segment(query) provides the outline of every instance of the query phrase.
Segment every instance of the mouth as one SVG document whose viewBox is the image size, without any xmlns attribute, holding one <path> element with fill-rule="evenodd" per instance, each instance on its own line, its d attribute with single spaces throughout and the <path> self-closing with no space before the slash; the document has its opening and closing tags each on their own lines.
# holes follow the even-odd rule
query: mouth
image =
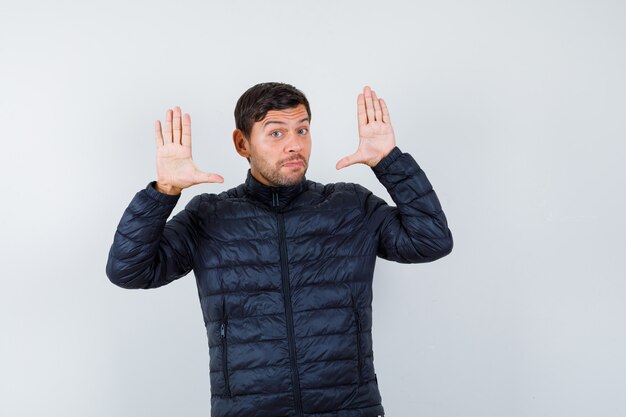
<svg viewBox="0 0 626 417">
<path fill-rule="evenodd" d="M 290 167 L 299 167 L 304 166 L 304 161 L 300 159 L 296 160 L 295 160 L 284 163 L 283 166 Z"/>
</svg>

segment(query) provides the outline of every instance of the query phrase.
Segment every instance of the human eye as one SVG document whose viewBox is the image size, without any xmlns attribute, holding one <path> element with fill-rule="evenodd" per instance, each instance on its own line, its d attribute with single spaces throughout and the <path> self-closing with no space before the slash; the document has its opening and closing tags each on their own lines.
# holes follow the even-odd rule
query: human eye
<svg viewBox="0 0 626 417">
<path fill-rule="evenodd" d="M 302 128 L 299 130 L 300 132 L 305 131 L 301 134 L 306 134 L 308 132 L 308 128 Z"/>
<path fill-rule="evenodd" d="M 275 135 L 275 133 L 280 134 L 282 133 L 279 131 L 274 131 L 269 134 L 273 137 L 277 138 L 280 136 Z"/>
</svg>

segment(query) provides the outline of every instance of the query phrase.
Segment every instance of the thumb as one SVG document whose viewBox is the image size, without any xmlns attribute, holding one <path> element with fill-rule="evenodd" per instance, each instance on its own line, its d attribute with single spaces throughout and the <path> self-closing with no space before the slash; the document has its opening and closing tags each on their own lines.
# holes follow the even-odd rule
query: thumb
<svg viewBox="0 0 626 417">
<path fill-rule="evenodd" d="M 358 162 L 358 153 L 354 153 L 352 154 L 344 157 L 338 161 L 336 165 L 336 169 L 338 170 Z"/>
<path fill-rule="evenodd" d="M 223 177 L 217 174 L 211 173 L 206 173 L 201 171 L 197 171 L 195 175 L 195 179 L 197 183 L 223 183 L 224 181 Z"/>
</svg>

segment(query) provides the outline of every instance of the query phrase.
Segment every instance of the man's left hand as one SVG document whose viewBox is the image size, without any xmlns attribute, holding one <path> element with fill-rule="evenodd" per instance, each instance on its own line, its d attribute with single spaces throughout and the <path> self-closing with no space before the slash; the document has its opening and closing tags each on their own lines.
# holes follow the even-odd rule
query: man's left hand
<svg viewBox="0 0 626 417">
<path fill-rule="evenodd" d="M 356 152 L 339 160 L 336 165 L 337 170 L 356 163 L 362 163 L 367 165 L 373 167 L 396 147 L 395 137 L 391 123 L 389 113 L 386 104 L 383 99 L 379 99 L 374 92 L 369 86 L 365 86 L 363 92 L 358 95 L 357 104 L 357 108 L 359 139 L 359 145 Z"/>
</svg>

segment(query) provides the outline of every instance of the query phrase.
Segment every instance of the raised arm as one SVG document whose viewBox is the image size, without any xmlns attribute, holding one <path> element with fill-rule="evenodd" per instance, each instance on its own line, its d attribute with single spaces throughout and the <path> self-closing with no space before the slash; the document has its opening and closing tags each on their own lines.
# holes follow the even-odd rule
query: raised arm
<svg viewBox="0 0 626 417">
<path fill-rule="evenodd" d="M 450 253 L 453 246 L 452 235 L 448 227 L 446 218 L 437 196 L 424 172 L 410 154 L 404 153 L 397 147 L 388 109 L 383 99 L 379 99 L 370 87 L 366 86 L 363 93 L 357 96 L 357 114 L 359 126 L 359 145 L 356 152 L 339 160 L 336 165 L 337 170 L 356 163 L 362 163 L 370 166 L 379 180 L 385 187 L 397 206 L 390 206 L 382 199 L 360 185 L 355 185 L 356 191 L 362 203 L 367 224 L 379 239 L 377 253 L 381 258 L 403 263 L 429 262 L 440 258 Z"/>
<path fill-rule="evenodd" d="M 118 225 L 108 257 L 106 273 L 112 283 L 125 288 L 152 288 L 164 285 L 187 274 L 192 269 L 195 250 L 198 239 L 198 212 L 201 208 L 203 196 L 195 196 L 181 212 L 176 215 L 167 223 L 167 219 L 175 207 L 183 189 L 199 183 L 210 182 L 223 182 L 223 178 L 216 174 L 205 173 L 197 169 L 191 157 L 191 122 L 189 114 L 185 114 L 181 121 L 181 109 L 177 107 L 173 110 L 167 110 L 165 139 L 162 134 L 160 121 L 156 121 L 155 130 L 157 153 L 157 180 L 149 183 L 147 187 L 136 194 L 125 211 Z"/>
<path fill-rule="evenodd" d="M 155 288 L 169 283 L 191 272 L 198 237 L 197 215 L 202 196 L 195 196 L 182 211 L 177 214 L 167 223 L 167 219 L 173 210 L 180 196 L 161 193 L 155 189 L 156 181 L 152 181 L 147 187 L 136 194 L 122 216 L 115 233 L 113 243 L 110 248 L 106 268 L 106 273 L 112 283 L 123 288 Z"/>
<path fill-rule="evenodd" d="M 364 187 L 356 185 L 358 195 L 363 204 L 366 222 L 373 230 L 378 239 L 377 255 L 382 258 L 402 263 L 421 263 L 433 261 L 449 254 L 453 247 L 453 238 L 444 213 L 437 196 L 425 173 L 409 153 L 404 153 L 397 147 L 372 169 L 376 176 L 385 187 L 395 203 L 396 207 L 391 206 Z"/>
</svg>

